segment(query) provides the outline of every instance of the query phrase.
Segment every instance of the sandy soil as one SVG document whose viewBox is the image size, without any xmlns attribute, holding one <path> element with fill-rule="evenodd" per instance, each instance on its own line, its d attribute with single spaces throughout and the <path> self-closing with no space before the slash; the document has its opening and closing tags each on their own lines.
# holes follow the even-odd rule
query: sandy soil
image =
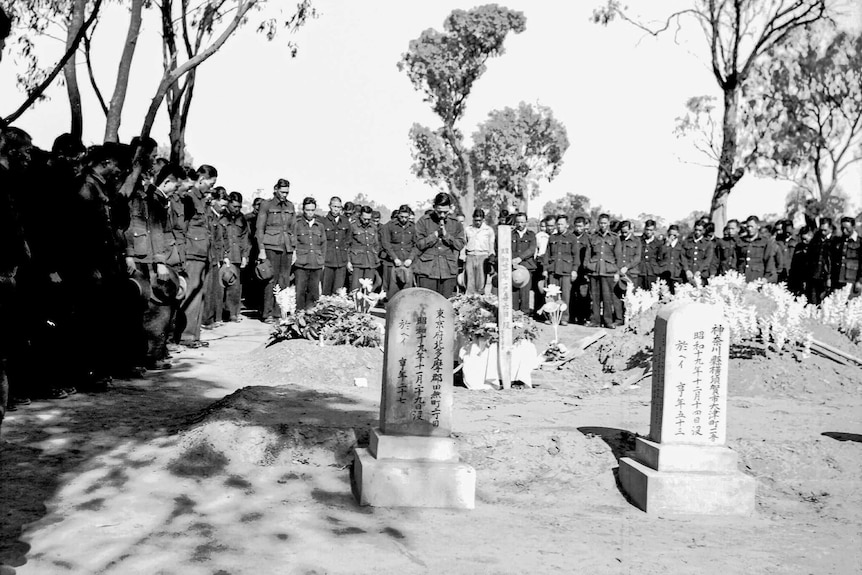
<svg viewBox="0 0 862 575">
<path fill-rule="evenodd" d="M 379 349 L 323 348 L 304 340 L 264 347 L 266 326 L 248 320 L 207 333 L 212 346 L 177 356 L 178 369 L 118 383 L 108 394 L 74 396 L 64 401 L 39 402 L 10 415 L 4 424 L 0 466 L 0 561 L 22 574 L 171 573 L 181 574 L 300 573 L 717 573 L 855 574 L 862 565 L 862 369 L 840 366 L 823 358 L 770 357 L 756 346 L 736 352 L 731 362 L 728 444 L 740 454 L 742 470 L 757 478 L 757 513 L 750 518 L 648 516 L 628 503 L 616 484 L 617 462 L 638 434 L 648 434 L 650 381 L 635 388 L 620 384 L 648 364 L 650 339 L 613 332 L 563 369 L 537 372 L 535 390 L 474 392 L 456 388 L 454 422 L 462 457 L 478 470 L 477 503 L 475 511 L 359 508 L 350 494 L 348 466 L 351 446 L 365 441 L 378 416 L 382 354 Z M 570 345 L 589 331 L 571 326 L 563 329 L 563 342 Z M 353 386 L 355 376 L 368 378 L 368 388 Z M 543 341 L 550 340 L 550 328 L 543 327 Z"/>
</svg>

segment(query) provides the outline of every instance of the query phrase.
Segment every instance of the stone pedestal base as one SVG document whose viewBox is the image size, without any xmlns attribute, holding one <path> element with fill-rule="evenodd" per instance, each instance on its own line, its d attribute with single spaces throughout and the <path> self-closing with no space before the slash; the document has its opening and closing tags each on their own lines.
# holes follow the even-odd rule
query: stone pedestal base
<svg viewBox="0 0 862 575">
<path fill-rule="evenodd" d="M 471 466 L 455 461 L 415 460 L 405 459 L 376 459 L 367 448 L 355 448 L 354 455 L 352 486 L 354 494 L 360 505 L 383 507 L 421 507 L 473 509 L 475 505 L 476 472 Z"/>
<path fill-rule="evenodd" d="M 637 507 L 648 513 L 658 514 L 751 515 L 755 506 L 755 479 L 736 470 L 736 454 L 725 447 L 674 445 L 663 445 L 638 438 L 635 456 L 649 465 L 628 457 L 620 459 L 619 478 L 624 490 Z"/>
</svg>

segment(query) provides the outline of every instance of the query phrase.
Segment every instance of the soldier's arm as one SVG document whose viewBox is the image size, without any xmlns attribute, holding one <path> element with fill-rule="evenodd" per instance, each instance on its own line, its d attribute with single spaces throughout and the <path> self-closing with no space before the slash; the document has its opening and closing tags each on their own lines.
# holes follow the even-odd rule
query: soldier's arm
<svg viewBox="0 0 862 575">
<path fill-rule="evenodd" d="M 259 212 L 257 217 L 255 235 L 259 248 L 259 259 L 265 259 L 266 257 L 264 242 L 264 235 L 269 205 L 269 201 L 263 201 L 260 206 Z"/>
<path fill-rule="evenodd" d="M 764 253 L 764 271 L 765 269 L 764 275 L 768 282 L 773 283 L 777 280 L 776 257 L 775 258 L 776 246 L 776 242 L 769 238 Z"/>
</svg>

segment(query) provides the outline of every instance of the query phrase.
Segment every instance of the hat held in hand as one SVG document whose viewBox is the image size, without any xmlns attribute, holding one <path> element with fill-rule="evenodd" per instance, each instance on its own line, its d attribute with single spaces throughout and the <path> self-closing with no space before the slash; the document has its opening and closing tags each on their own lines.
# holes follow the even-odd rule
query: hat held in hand
<svg viewBox="0 0 862 575">
<path fill-rule="evenodd" d="M 221 267 L 219 271 L 220 279 L 223 286 L 229 287 L 235 284 L 239 279 L 239 271 L 234 264 L 228 264 Z"/>
<path fill-rule="evenodd" d="M 267 260 L 261 260 L 257 265 L 255 269 L 255 274 L 258 279 L 262 281 L 269 281 L 273 276 L 273 271 L 271 263 Z"/>
</svg>

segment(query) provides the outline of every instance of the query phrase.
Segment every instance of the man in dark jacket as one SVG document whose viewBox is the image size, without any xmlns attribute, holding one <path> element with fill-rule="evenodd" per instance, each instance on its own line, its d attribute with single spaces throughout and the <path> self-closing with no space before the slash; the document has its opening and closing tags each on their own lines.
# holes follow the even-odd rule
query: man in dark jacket
<svg viewBox="0 0 862 575">
<path fill-rule="evenodd" d="M 677 225 L 673 224 L 668 227 L 668 234 L 662 250 L 663 254 L 663 258 L 661 262 L 661 278 L 665 280 L 668 286 L 670 293 L 675 293 L 675 286 L 683 281 L 682 256 L 682 243 L 679 238 L 679 229 Z"/>
<path fill-rule="evenodd" d="M 261 250 L 258 256 L 259 261 L 269 260 L 273 275 L 264 289 L 261 319 L 268 323 L 275 323 L 282 314 L 274 298 L 274 289 L 277 284 L 282 289 L 289 287 L 294 245 L 293 233 L 295 222 L 295 207 L 287 198 L 290 188 L 289 180 L 281 178 L 275 184 L 273 198 L 264 202 L 261 206 L 257 221 L 256 237 Z"/>
<path fill-rule="evenodd" d="M 862 291 L 862 260 L 862 241 L 856 229 L 856 220 L 851 217 L 842 217 L 841 222 L 842 237 L 834 242 L 831 261 L 832 271 L 831 284 L 832 290 L 841 290 L 848 284 L 852 286 L 852 296 L 858 296 Z"/>
<path fill-rule="evenodd" d="M 448 299 L 453 295 L 457 278 L 459 254 L 466 244 L 466 236 L 462 225 L 453 217 L 448 217 L 452 206 L 452 201 L 450 195 L 442 192 L 435 195 L 432 212 L 421 217 L 415 224 L 416 236 L 416 248 L 413 260 L 414 274 L 419 286 L 436 291 Z"/>
<path fill-rule="evenodd" d="M 411 260 L 415 246 L 415 225 L 409 221 L 411 208 L 406 204 L 399 207 L 395 218 L 383 225 L 380 229 L 379 235 L 383 262 L 383 288 L 390 300 L 402 289 L 412 287 L 412 284 L 405 284 L 397 279 L 395 272 L 396 268 L 404 268 L 402 275 L 412 277 Z"/>
<path fill-rule="evenodd" d="M 814 237 L 814 232 L 807 226 L 803 226 L 800 231 L 798 241 L 795 243 L 791 259 L 788 278 L 788 289 L 797 296 L 807 296 L 808 292 L 808 288 L 811 278 L 810 246 Z"/>
<path fill-rule="evenodd" d="M 606 214 L 601 214 L 598 219 L 598 230 L 590 236 L 586 262 L 584 266 L 590 276 L 590 284 L 592 299 L 592 309 L 591 322 L 592 326 L 599 326 L 602 319 L 606 328 L 613 329 L 614 325 L 613 314 L 613 288 L 619 279 L 619 272 L 622 259 L 622 247 L 619 237 L 610 232 L 610 217 Z"/>
<path fill-rule="evenodd" d="M 356 290 L 360 288 L 360 279 L 366 279 L 374 281 L 379 261 L 380 245 L 377 230 L 372 221 L 372 209 L 368 206 L 362 206 L 359 211 L 358 218 L 351 228 L 351 235 L 349 244 L 347 269 L 351 275 L 351 290 Z"/>
<path fill-rule="evenodd" d="M 832 220 L 827 217 L 820 217 L 820 227 L 815 233 L 809 251 L 810 279 L 808 283 L 807 293 L 809 302 L 818 306 L 828 294 L 831 284 L 831 268 L 832 246 L 834 242 Z"/>
<path fill-rule="evenodd" d="M 527 269 L 531 276 L 536 267 L 535 256 L 537 244 L 535 231 L 527 230 L 527 215 L 522 212 L 515 215 L 515 227 L 511 234 L 512 262 L 513 267 L 519 265 Z M 531 288 L 531 280 L 526 285 L 513 291 L 512 310 L 519 310 L 528 316 L 530 312 L 529 296 Z"/>
<path fill-rule="evenodd" d="M 341 198 L 335 196 L 330 199 L 329 206 L 329 212 L 321 220 L 326 233 L 327 245 L 325 264 L 322 283 L 322 294 L 328 296 L 332 295 L 340 289 L 346 287 L 347 277 L 348 248 L 350 240 L 351 224 L 347 215 L 342 212 L 343 207 Z"/>
<path fill-rule="evenodd" d="M 729 220 L 723 231 L 723 237 L 714 242 L 714 252 L 710 272 L 710 276 L 724 275 L 727 271 L 736 269 L 735 255 L 740 226 L 737 219 Z"/>
<path fill-rule="evenodd" d="M 327 238 L 324 224 L 316 218 L 315 213 L 317 205 L 313 197 L 306 197 L 302 204 L 302 217 L 297 219 L 294 230 L 296 260 L 295 264 L 296 310 L 307 310 L 315 305 L 320 296 L 320 286 L 327 248 Z"/>
<path fill-rule="evenodd" d="M 755 216 L 751 216 L 745 221 L 746 235 L 737 241 L 735 257 L 737 264 L 737 271 L 745 276 L 745 280 L 749 282 L 763 277 L 770 283 L 775 283 L 777 279 L 777 273 L 775 255 L 776 248 L 774 240 L 760 232 L 760 220 Z"/>
<path fill-rule="evenodd" d="M 700 221 L 694 224 L 693 233 L 682 242 L 682 266 L 685 279 L 691 283 L 700 282 L 700 285 L 706 285 L 710 276 L 710 271 L 715 249 L 712 244 L 705 236 L 705 227 Z"/>
<path fill-rule="evenodd" d="M 661 271 L 661 262 L 664 257 L 663 250 L 664 252 L 663 243 L 655 236 L 656 222 L 653 220 L 647 220 L 644 225 L 644 229 L 641 239 L 641 262 L 638 286 L 642 289 L 646 290 L 650 290 L 660 275 Z"/>
<path fill-rule="evenodd" d="M 126 263 L 128 274 L 141 287 L 141 297 L 131 303 L 140 307 L 140 316 L 136 317 L 142 338 L 140 351 L 133 354 L 135 360 L 139 352 L 144 357 L 134 363 L 152 370 L 167 369 L 172 366 L 166 361 L 168 330 L 174 298 L 163 300 L 149 295 L 162 284 L 176 281 L 169 267 L 178 263 L 179 259 L 174 235 L 170 199 L 184 175 L 183 170 L 173 163 L 162 167 L 151 186 L 133 192 L 130 198 L 130 226 L 125 232 L 126 244 Z M 138 342 L 124 342 L 126 346 Z"/>
<path fill-rule="evenodd" d="M 631 222 L 626 220 L 620 223 L 621 263 L 619 272 L 621 279 L 627 278 L 627 281 L 616 281 L 613 290 L 613 302 L 616 325 L 621 325 L 625 319 L 624 298 L 628 289 L 632 289 L 638 285 L 641 268 L 643 247 L 641 239 L 635 236 Z"/>
<path fill-rule="evenodd" d="M 241 212 L 243 200 L 242 195 L 237 191 L 229 193 L 228 203 L 218 222 L 219 243 L 222 251 L 220 266 L 232 266 L 240 272 L 234 280 L 227 285 L 219 277 L 217 298 L 216 319 L 222 320 L 224 308 L 228 313 L 228 321 L 238 322 L 243 288 L 243 272 L 248 263 L 251 246 L 249 224 Z"/>
<path fill-rule="evenodd" d="M 556 285 L 560 287 L 560 301 L 564 303 L 569 307 L 568 312 L 561 318 L 560 325 L 567 325 L 569 320 L 574 322 L 578 319 L 571 304 L 571 291 L 572 283 L 580 276 L 578 271 L 582 264 L 579 243 L 568 228 L 568 217 L 564 214 L 560 214 L 556 220 L 556 233 L 550 235 L 543 263 L 544 275 L 549 285 Z M 564 318 L 568 317 L 568 321 Z"/>
<path fill-rule="evenodd" d="M 217 181 L 218 171 L 211 165 L 201 165 L 197 171 L 197 180 L 192 188 L 183 196 L 183 211 L 186 224 L 185 229 L 185 272 L 187 276 L 187 290 L 185 298 L 180 306 L 177 329 L 182 333 L 180 343 L 191 348 L 206 346 L 206 342 L 201 342 L 200 337 L 204 308 L 204 293 L 208 286 L 212 255 L 211 210 L 208 204 L 208 193 Z"/>
</svg>

